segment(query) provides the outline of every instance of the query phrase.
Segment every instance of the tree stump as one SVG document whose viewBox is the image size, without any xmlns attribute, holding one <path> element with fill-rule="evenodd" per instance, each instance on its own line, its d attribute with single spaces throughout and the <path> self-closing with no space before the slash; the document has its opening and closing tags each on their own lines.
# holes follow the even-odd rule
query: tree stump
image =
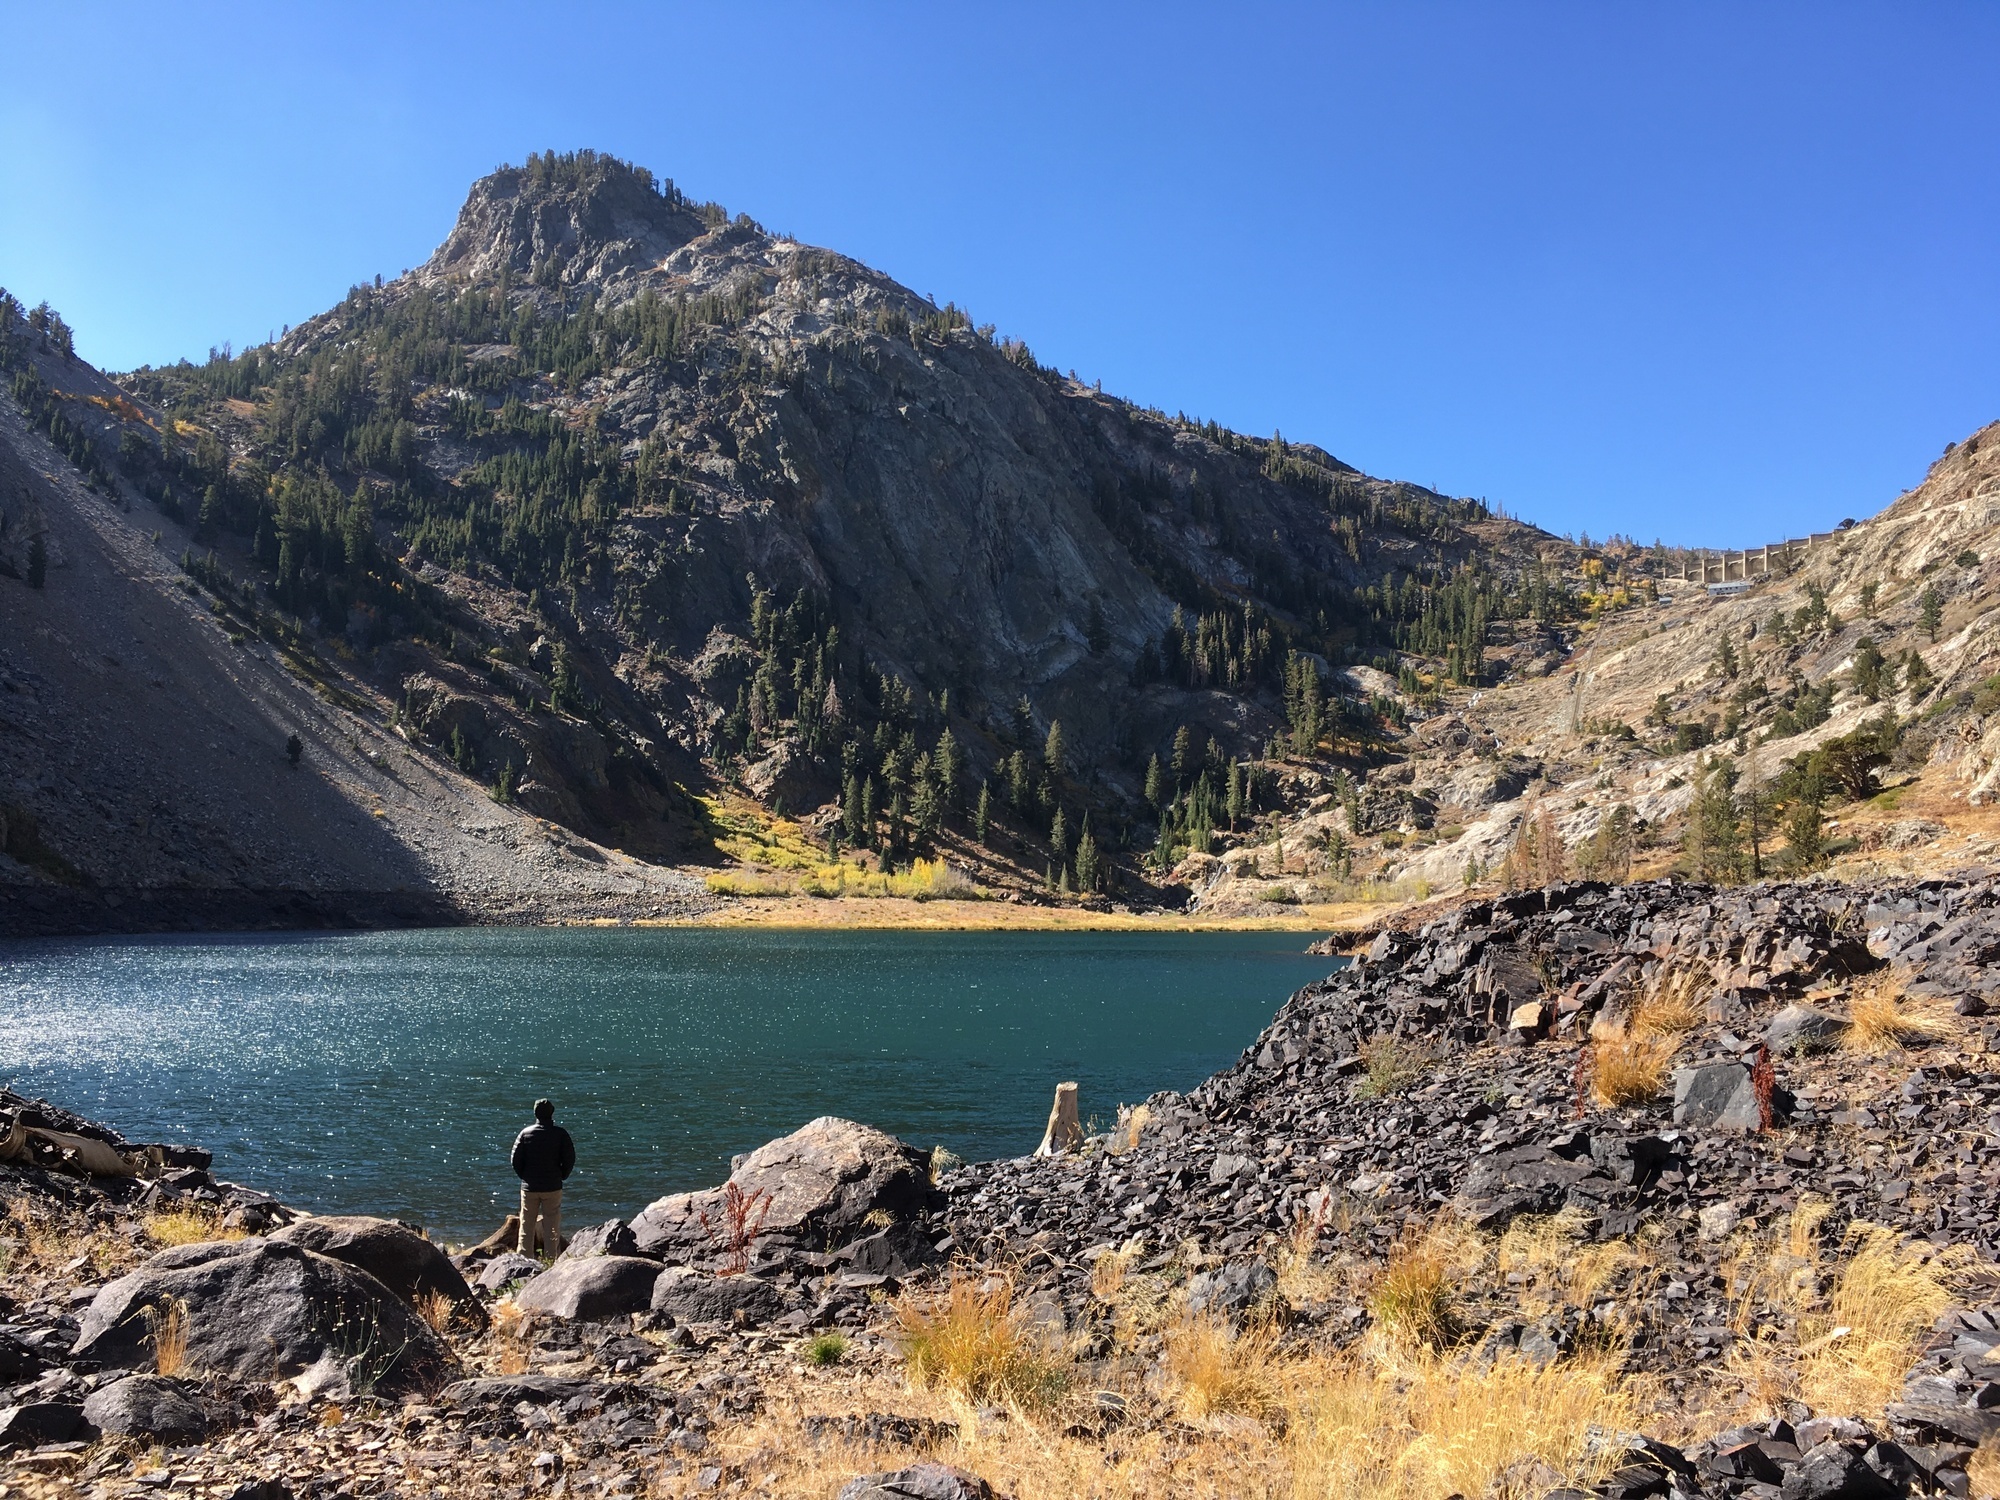
<svg viewBox="0 0 2000 1500">
<path fill-rule="evenodd" d="M 1081 1148 L 1084 1136 L 1079 1120 L 1077 1103 L 1078 1085 L 1074 1082 L 1064 1082 L 1057 1086 L 1044 1137 L 1034 1154 L 1038 1157 L 1069 1153 Z"/>
</svg>

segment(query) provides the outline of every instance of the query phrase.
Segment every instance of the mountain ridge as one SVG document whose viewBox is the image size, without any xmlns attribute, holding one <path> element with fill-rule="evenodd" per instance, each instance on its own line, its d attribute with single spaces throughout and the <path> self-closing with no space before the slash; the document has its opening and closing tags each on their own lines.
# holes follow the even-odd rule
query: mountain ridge
<svg viewBox="0 0 2000 1500">
<path fill-rule="evenodd" d="M 1258 907 L 1490 868 L 1534 806 L 1602 753 L 1572 702 L 1560 746 L 1521 726 L 1455 733 L 1481 702 L 1539 703 L 1609 635 L 1686 613 L 1673 556 L 1624 543 L 1575 545 L 1461 499 L 1361 474 L 1324 450 L 1136 407 L 1042 365 L 1026 347 L 857 263 L 691 201 L 643 168 L 580 152 L 536 158 L 480 179 L 436 253 L 400 279 L 364 286 L 268 346 L 80 388 L 59 327 L 7 303 L 11 398 L 95 493 L 156 512 L 165 547 L 232 636 L 261 640 L 397 745 L 464 778 L 469 792 L 652 866 L 744 861 L 793 886 L 847 857 L 839 888 L 929 855 L 1015 897 Z"/>
</svg>

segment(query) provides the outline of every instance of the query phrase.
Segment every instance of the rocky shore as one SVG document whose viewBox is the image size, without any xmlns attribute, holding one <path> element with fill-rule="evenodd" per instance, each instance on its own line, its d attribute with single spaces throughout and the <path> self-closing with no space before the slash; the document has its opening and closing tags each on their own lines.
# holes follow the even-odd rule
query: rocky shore
<svg viewBox="0 0 2000 1500">
<path fill-rule="evenodd" d="M 0 1093 L 5 1294 L 0 1294 L 0 1491 L 110 1495 L 189 1490 L 250 1500 L 374 1494 L 1425 1494 L 1838 1497 L 1993 1493 L 2000 1439 L 2000 969 L 2000 884 L 1972 877 L 1894 885 L 1562 885 L 1464 906 L 1415 930 L 1381 932 L 1357 961 L 1295 995 L 1236 1064 L 1185 1095 L 1158 1094 L 1070 1153 L 961 1166 L 859 1124 L 823 1118 L 738 1160 L 729 1181 L 578 1232 L 551 1266 L 512 1254 L 508 1233 L 453 1251 L 386 1220 L 315 1218 L 218 1178 L 199 1149 L 136 1144 L 47 1104 Z M 1527 1390 L 1549 1424 L 1455 1459 L 1415 1395 L 1435 1386 L 1473 1408 Z M 1364 1377 L 1380 1409 L 1370 1425 L 1328 1403 Z M 1571 1421 L 1555 1397 L 1590 1388 Z"/>
</svg>

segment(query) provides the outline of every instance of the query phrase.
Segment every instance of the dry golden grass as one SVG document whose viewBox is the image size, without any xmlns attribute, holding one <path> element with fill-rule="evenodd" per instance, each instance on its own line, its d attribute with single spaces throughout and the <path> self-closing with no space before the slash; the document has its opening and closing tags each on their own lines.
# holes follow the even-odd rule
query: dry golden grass
<svg viewBox="0 0 2000 1500">
<path fill-rule="evenodd" d="M 1590 1431 L 1635 1428 L 1643 1405 L 1641 1387 L 1622 1376 L 1616 1357 L 1590 1355 L 1544 1367 L 1509 1357 L 1486 1366 L 1429 1353 L 1409 1358 L 1378 1349 L 1355 1358 L 1306 1361 L 1293 1369 L 1287 1440 L 1293 1496 L 1331 1500 L 1439 1500 L 1452 1494 L 1523 1500 L 1563 1485 L 1586 1490 L 1607 1473 L 1612 1454 L 1589 1454 Z"/>
<path fill-rule="evenodd" d="M 2000 1441 L 1989 1438 L 1977 1448 L 1967 1466 L 1967 1472 L 1972 1500 L 2000 1500 Z"/>
<path fill-rule="evenodd" d="M 1391 1249 L 1384 1269 L 1376 1276 L 1367 1305 L 1376 1322 L 1397 1342 L 1416 1347 L 1443 1348 L 1455 1341 L 1461 1331 L 1454 1295 L 1462 1274 L 1483 1259 L 1483 1245 L 1453 1222 L 1442 1220 L 1420 1233 L 1408 1233 Z"/>
<path fill-rule="evenodd" d="M 1106 1303 L 1116 1304 L 1123 1296 L 1130 1267 L 1143 1250 L 1144 1239 L 1134 1238 L 1121 1247 L 1105 1251 L 1092 1265 L 1092 1291 L 1095 1296 Z"/>
<path fill-rule="evenodd" d="M 497 1373 L 510 1375 L 527 1373 L 530 1367 L 530 1338 L 532 1318 L 510 1299 L 501 1299 L 490 1308 L 490 1330 Z"/>
<path fill-rule="evenodd" d="M 187 1205 L 154 1212 L 146 1216 L 144 1223 L 145 1233 L 155 1244 L 166 1247 L 217 1240 L 235 1240 L 247 1237 L 241 1229 L 223 1229 L 220 1215 L 207 1207 Z"/>
<path fill-rule="evenodd" d="M 1586 1217 L 1566 1211 L 1554 1216 L 1517 1218 L 1501 1237 L 1495 1253 L 1496 1268 L 1503 1277 L 1519 1276 L 1517 1299 L 1522 1311 L 1532 1314 L 1572 1307 L 1590 1311 L 1624 1270 L 1648 1268 L 1650 1258 L 1638 1247 L 1623 1239 L 1591 1244 L 1585 1236 Z M 1643 1299 L 1629 1289 L 1618 1301 L 1619 1312 L 1642 1306 Z"/>
<path fill-rule="evenodd" d="M 1254 1323 L 1239 1332 L 1225 1320 L 1207 1313 L 1185 1312 L 1166 1329 L 1164 1367 L 1179 1415 L 1194 1422 L 1217 1414 L 1267 1417 L 1281 1408 L 1282 1376 L 1275 1358 L 1276 1334 L 1268 1323 Z"/>
<path fill-rule="evenodd" d="M 433 1290 L 418 1294 L 413 1303 L 414 1309 L 422 1320 L 435 1332 L 441 1336 L 448 1335 L 457 1315 L 457 1306 L 449 1296 L 440 1291 Z"/>
<path fill-rule="evenodd" d="M 1629 1030 L 1641 1036 L 1677 1037 L 1693 1030 L 1705 1020 L 1707 991 L 1712 987 L 1711 977 L 1704 969 L 1673 965 L 1663 969 L 1648 986 L 1633 1008 Z"/>
<path fill-rule="evenodd" d="M 1068 1500 L 1079 1495 L 1099 1500 L 1155 1500 L 1162 1495 L 1227 1496 L 1237 1500 L 1273 1500 L 1292 1494 L 1282 1448 L 1253 1423 L 1246 1432 L 1227 1424 L 1193 1433 L 1122 1430 L 1110 1445 L 1076 1427 L 1077 1409 L 1013 1410 L 1005 1420 L 991 1420 L 974 1404 L 943 1390 L 897 1391 L 878 1384 L 858 1383 L 844 1388 L 840 1409 L 890 1409 L 952 1422 L 958 1435 L 926 1450 L 862 1446 L 809 1438 L 803 1430 L 803 1417 L 826 1406 L 810 1392 L 780 1393 L 751 1423 L 713 1433 L 717 1458 L 742 1470 L 756 1491 L 786 1500 L 825 1500 L 858 1474 L 899 1468 L 921 1458 L 957 1467 L 985 1478 L 997 1492 L 1024 1500 Z M 688 1465 L 682 1474 L 654 1476 L 652 1494 L 673 1497 L 701 1495 L 698 1465 Z"/>
<path fill-rule="evenodd" d="M 1851 992 L 1849 1003 L 1850 1026 L 1842 1036 L 1843 1045 L 1853 1051 L 1874 1055 L 1947 1039 L 1959 1030 L 1956 1018 L 1943 1004 L 1935 1000 L 1911 1001 L 1903 994 L 1903 979 L 1887 974 Z"/>
<path fill-rule="evenodd" d="M 1874 1414 L 1898 1395 L 1909 1370 L 1930 1338 L 1934 1322 L 1952 1302 L 1951 1284 L 1955 1272 L 1970 1255 L 1969 1247 L 1952 1247 L 1961 1254 L 1943 1253 L 1923 1241 L 1904 1246 L 1893 1231 L 1876 1225 L 1852 1225 L 1846 1238 L 1853 1251 L 1838 1273 L 1824 1316 L 1803 1320 L 1800 1331 L 1809 1353 L 1802 1357 L 1799 1386 L 1804 1399 L 1820 1410 Z"/>
<path fill-rule="evenodd" d="M 147 1320 L 150 1326 L 150 1337 L 154 1350 L 156 1372 L 163 1377 L 173 1377 L 185 1370 L 188 1335 L 188 1315 L 185 1303 L 180 1298 L 164 1297 L 158 1305 L 147 1309 Z"/>
<path fill-rule="evenodd" d="M 896 1343 L 914 1383 L 957 1392 L 972 1400 L 1001 1400 L 1025 1407 L 1046 1406 L 1062 1392 L 1066 1375 L 1059 1361 L 1043 1350 L 1022 1310 L 1016 1307 L 1010 1278 L 954 1272 L 939 1295 L 906 1294 L 895 1303 Z"/>
<path fill-rule="evenodd" d="M 1935 1320 L 1951 1305 L 1953 1282 L 1970 1255 L 1963 1246 L 1940 1251 L 1926 1242 L 1903 1244 L 1895 1231 L 1862 1222 L 1850 1226 L 1843 1243 L 1843 1258 L 1828 1271 L 1818 1234 L 1831 1205 L 1809 1194 L 1779 1230 L 1767 1239 L 1745 1236 L 1727 1268 L 1732 1324 L 1739 1336 L 1726 1367 L 1759 1410 L 1789 1399 L 1802 1399 L 1818 1410 L 1866 1417 L 1877 1413 L 1900 1392 L 1907 1374 L 1931 1336 Z M 1791 1337 L 1754 1336 L 1761 1316 L 1771 1314 L 1793 1321 Z"/>
<path fill-rule="evenodd" d="M 1674 1047 L 1673 1039 L 1666 1035 L 1631 1032 L 1610 1035 L 1595 1043 L 1592 1050 L 1590 1070 L 1592 1096 L 1606 1107 L 1621 1107 L 1647 1103 L 1657 1097 L 1664 1086 Z"/>
</svg>

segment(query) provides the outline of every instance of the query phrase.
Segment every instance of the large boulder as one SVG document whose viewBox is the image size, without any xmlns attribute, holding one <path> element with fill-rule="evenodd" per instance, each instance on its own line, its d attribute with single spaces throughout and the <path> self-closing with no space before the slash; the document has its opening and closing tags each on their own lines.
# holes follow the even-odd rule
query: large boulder
<svg viewBox="0 0 2000 1500">
<path fill-rule="evenodd" d="M 670 1316 L 680 1323 L 735 1322 L 739 1313 L 746 1324 L 758 1325 L 777 1317 L 784 1309 L 784 1297 L 777 1287 L 752 1275 L 716 1276 L 685 1267 L 674 1267 L 661 1274 L 653 1286 L 650 1305 L 654 1313 Z"/>
<path fill-rule="evenodd" d="M 413 1307 L 424 1297 L 443 1296 L 456 1308 L 473 1314 L 479 1305 L 465 1279 L 439 1246 L 416 1231 L 394 1221 L 364 1216 L 305 1217 L 269 1236 L 271 1242 L 293 1244 L 366 1271 Z"/>
<path fill-rule="evenodd" d="M 290 1378 L 330 1358 L 356 1387 L 392 1394 L 441 1378 L 453 1365 L 450 1352 L 408 1304 L 367 1271 L 294 1244 L 246 1240 L 189 1244 L 168 1249 L 98 1291 L 83 1320 L 73 1357 L 93 1359 L 110 1370 L 140 1369 L 153 1364 L 153 1323 L 177 1308 L 185 1337 L 184 1367 L 192 1373 L 216 1372 L 248 1380 Z"/>
<path fill-rule="evenodd" d="M 567 1320 L 600 1321 L 619 1318 L 649 1309 L 653 1287 L 663 1268 L 657 1261 L 638 1257 L 605 1255 L 573 1260 L 561 1260 L 526 1283 L 515 1296 L 515 1305 L 524 1311 L 544 1313 Z"/>
<path fill-rule="evenodd" d="M 113 1382 L 91 1393 L 82 1404 L 83 1416 L 105 1435 L 134 1438 L 179 1447 L 204 1440 L 210 1427 L 206 1411 L 175 1381 L 155 1375 L 137 1374 Z"/>
<path fill-rule="evenodd" d="M 766 1144 L 742 1159 L 723 1188 L 670 1195 L 651 1203 L 632 1224 L 639 1253 L 682 1262 L 731 1249 L 726 1199 L 730 1187 L 755 1202 L 747 1227 L 791 1245 L 818 1250 L 837 1247 L 884 1223 L 906 1223 L 930 1211 L 940 1201 L 930 1182 L 928 1155 L 884 1132 L 831 1116 L 815 1119 L 791 1134 Z"/>
</svg>

